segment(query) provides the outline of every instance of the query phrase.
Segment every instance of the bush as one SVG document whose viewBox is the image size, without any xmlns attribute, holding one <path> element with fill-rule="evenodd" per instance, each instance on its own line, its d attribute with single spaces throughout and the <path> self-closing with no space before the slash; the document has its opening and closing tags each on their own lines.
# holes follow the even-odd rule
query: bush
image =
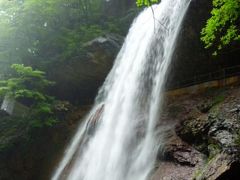
<svg viewBox="0 0 240 180">
<path fill-rule="evenodd" d="M 32 67 L 27 67 L 21 64 L 14 64 L 10 67 L 13 69 L 13 74 L 6 80 L 0 81 L 0 96 L 2 97 L 7 96 L 16 100 L 29 107 L 30 110 L 28 116 L 29 122 L 31 125 L 37 127 L 50 126 L 57 121 L 52 110 L 53 109 L 54 97 L 46 95 L 45 89 L 49 86 L 53 85 L 55 83 L 46 79 L 45 72 L 37 70 L 33 70 Z"/>
</svg>

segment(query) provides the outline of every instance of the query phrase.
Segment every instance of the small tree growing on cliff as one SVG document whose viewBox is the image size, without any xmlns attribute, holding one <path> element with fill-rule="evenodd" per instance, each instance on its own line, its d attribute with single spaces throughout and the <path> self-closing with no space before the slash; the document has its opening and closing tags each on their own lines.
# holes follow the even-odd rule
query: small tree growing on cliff
<svg viewBox="0 0 240 180">
<path fill-rule="evenodd" d="M 202 35 L 201 39 L 204 43 L 205 44 L 205 48 L 209 48 L 213 47 L 215 50 L 213 54 L 217 56 L 217 51 L 221 50 L 226 46 L 230 45 L 232 42 L 236 41 L 240 42 L 240 23 L 239 25 L 240 17 L 240 1 L 238 0 L 213 0 L 213 9 L 211 12 L 211 16 L 208 20 L 205 27 L 202 30 L 201 35 Z"/>
<path fill-rule="evenodd" d="M 27 67 L 21 64 L 14 64 L 10 67 L 14 70 L 12 74 L 7 80 L 0 81 L 0 96 L 7 96 L 19 101 L 26 105 L 30 107 L 30 124 L 34 126 L 40 127 L 45 125 L 49 126 L 56 122 L 52 110 L 52 106 L 54 98 L 45 94 L 45 88 L 55 83 L 50 81 L 45 78 L 45 72 L 37 70 L 33 70 L 32 67 Z"/>
<path fill-rule="evenodd" d="M 138 7 L 145 6 L 151 6 L 152 5 L 160 2 L 160 0 L 137 0 L 136 3 Z"/>
</svg>

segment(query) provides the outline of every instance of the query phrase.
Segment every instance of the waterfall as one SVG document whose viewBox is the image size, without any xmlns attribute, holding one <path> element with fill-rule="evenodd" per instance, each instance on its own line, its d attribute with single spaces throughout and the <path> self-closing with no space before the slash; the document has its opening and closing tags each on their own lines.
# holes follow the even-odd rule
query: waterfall
<svg viewBox="0 0 240 180">
<path fill-rule="evenodd" d="M 148 179 L 154 166 L 155 161 L 159 148 L 164 145 L 164 133 L 167 128 L 163 125 L 159 125 L 160 119 L 160 109 L 163 98 L 164 85 L 170 63 L 182 21 L 189 4 L 189 0 L 163 0 L 160 4 L 145 9 L 134 21 L 125 40 L 125 42 L 116 59 L 113 67 L 98 94 L 94 106 L 77 132 L 64 155 L 51 180 L 144 180 Z"/>
</svg>

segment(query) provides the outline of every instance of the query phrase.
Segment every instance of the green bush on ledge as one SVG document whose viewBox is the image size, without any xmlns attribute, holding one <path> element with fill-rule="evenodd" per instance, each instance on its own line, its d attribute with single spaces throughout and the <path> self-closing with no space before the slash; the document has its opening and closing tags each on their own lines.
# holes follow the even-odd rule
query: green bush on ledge
<svg viewBox="0 0 240 180">
<path fill-rule="evenodd" d="M 54 84 L 54 82 L 47 80 L 45 76 L 45 72 L 37 70 L 33 70 L 32 67 L 28 67 L 21 64 L 13 64 L 11 67 L 13 71 L 11 75 L 5 80 L 0 81 L 0 96 L 3 97 L 7 96 L 29 107 L 29 111 L 26 117 L 24 117 L 28 119 L 28 123 L 32 126 L 36 127 L 49 126 L 53 125 L 57 121 L 52 110 L 53 108 L 54 98 L 46 94 L 46 88 Z"/>
</svg>

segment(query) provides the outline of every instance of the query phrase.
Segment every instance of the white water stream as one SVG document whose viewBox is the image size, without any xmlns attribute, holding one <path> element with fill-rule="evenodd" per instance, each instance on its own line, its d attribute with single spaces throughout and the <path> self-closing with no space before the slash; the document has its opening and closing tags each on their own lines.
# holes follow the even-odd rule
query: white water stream
<svg viewBox="0 0 240 180">
<path fill-rule="evenodd" d="M 94 106 L 86 119 L 85 123 L 80 127 L 68 148 L 62 160 L 53 175 L 52 180 L 125 180 L 148 180 L 150 174 L 153 169 L 157 153 L 161 145 L 164 145 L 164 131 L 166 127 L 155 127 L 160 120 L 160 106 L 161 108 L 163 90 L 168 68 L 171 62 L 173 52 L 182 21 L 189 4 L 189 0 L 162 0 L 161 4 L 146 9 L 136 18 L 129 31 L 124 44 L 115 61 L 115 63 L 104 84 L 100 90 Z M 89 133 L 89 126 L 93 126 L 94 123 L 97 127 Z"/>
</svg>

